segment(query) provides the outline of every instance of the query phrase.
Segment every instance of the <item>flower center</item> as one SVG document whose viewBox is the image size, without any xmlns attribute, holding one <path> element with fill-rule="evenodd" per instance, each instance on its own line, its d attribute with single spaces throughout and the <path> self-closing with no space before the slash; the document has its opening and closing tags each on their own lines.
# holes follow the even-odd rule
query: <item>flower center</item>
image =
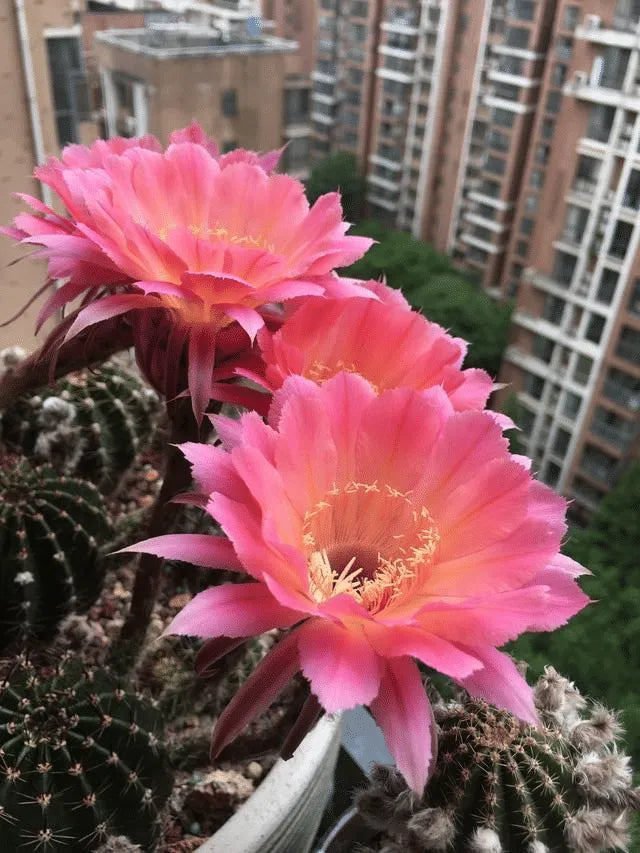
<svg viewBox="0 0 640 853">
<path fill-rule="evenodd" d="M 341 359 L 331 365 L 316 360 L 305 370 L 305 376 L 318 384 L 322 384 L 341 372 L 345 372 L 363 375 L 353 362 L 348 363 Z M 374 389 L 376 393 L 380 393 L 380 388 L 372 382 L 368 376 L 364 376 Z"/>
<path fill-rule="evenodd" d="M 371 613 L 377 613 L 425 578 L 437 550 L 440 537 L 436 526 L 426 507 L 417 507 L 411 499 L 411 493 L 402 493 L 387 485 L 351 481 L 340 487 L 335 486 L 304 516 L 303 533 L 309 571 L 309 590 L 315 600 L 321 602 L 340 594 L 349 593 Z"/>
</svg>

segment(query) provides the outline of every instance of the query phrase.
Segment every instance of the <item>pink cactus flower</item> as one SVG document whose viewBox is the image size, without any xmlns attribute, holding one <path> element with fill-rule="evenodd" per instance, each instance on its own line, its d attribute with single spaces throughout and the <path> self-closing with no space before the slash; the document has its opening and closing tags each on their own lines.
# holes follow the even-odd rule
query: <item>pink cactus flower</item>
<svg viewBox="0 0 640 853">
<path fill-rule="evenodd" d="M 277 163 L 278 151 L 261 158 L 250 152 L 236 152 L 222 157 L 196 124 L 177 132 L 164 153 L 154 139 L 98 142 L 88 150 L 75 145 L 37 172 L 38 177 L 53 188 L 63 201 L 68 214 L 62 217 L 35 199 L 25 198 L 35 212 L 18 216 L 7 233 L 25 243 L 43 247 L 38 253 L 48 259 L 50 279 L 69 279 L 51 296 L 40 314 L 39 325 L 75 299 L 82 299 L 82 307 L 65 334 L 67 340 L 93 324 L 124 314 L 132 318 L 137 355 L 143 368 L 154 362 L 159 326 L 170 378 L 187 350 L 189 388 L 196 416 L 200 418 L 208 402 L 219 334 L 233 324 L 239 325 L 251 340 L 264 323 L 262 306 L 296 297 L 327 294 L 341 299 L 362 292 L 356 285 L 339 280 L 333 269 L 352 263 L 373 243 L 367 238 L 346 235 L 349 225 L 343 221 L 339 194 L 330 192 L 309 208 L 301 183 L 285 175 L 268 173 Z M 158 390 L 170 395 L 180 390 L 165 383 Z M 149 320 L 151 312 L 160 312 L 165 321 Z M 156 384 L 162 370 L 150 377 Z"/>
<path fill-rule="evenodd" d="M 175 618 L 167 632 L 208 638 L 201 656 L 208 663 L 245 638 L 274 628 L 289 629 L 237 693 L 216 724 L 212 748 L 215 755 L 271 703 L 290 678 L 301 669 L 321 707 L 330 714 L 360 704 L 368 706 L 381 727 L 398 766 L 415 792 L 421 792 L 432 764 L 433 723 L 430 707 L 415 658 L 453 678 L 470 692 L 509 710 L 528 722 L 537 721 L 531 691 L 509 656 L 496 649 L 525 631 L 547 631 L 563 624 L 589 602 L 574 580 L 586 570 L 558 552 L 565 528 L 565 500 L 532 478 L 524 461 L 510 455 L 500 426 L 486 411 L 457 412 L 440 386 L 421 392 L 405 388 L 379 393 L 359 375 L 342 372 L 320 385 L 302 377 L 290 377 L 275 395 L 267 425 L 252 411 L 238 420 L 214 419 L 224 446 L 182 445 L 207 508 L 229 538 L 188 534 L 157 537 L 127 549 L 247 573 L 254 581 L 213 587 L 195 597 Z"/>
<path fill-rule="evenodd" d="M 449 397 L 455 410 L 483 409 L 494 386 L 491 377 L 481 369 L 460 369 L 467 350 L 466 342 L 450 335 L 441 327 L 415 312 L 400 293 L 381 282 L 359 282 L 374 293 L 380 301 L 360 299 L 344 300 L 309 298 L 293 313 L 275 333 L 263 328 L 257 335 L 263 363 L 255 369 L 238 368 L 237 372 L 256 381 L 272 392 L 280 387 L 289 375 L 300 375 L 321 384 L 340 371 L 359 373 L 379 391 L 405 386 L 420 391 L 440 385 Z"/>
</svg>

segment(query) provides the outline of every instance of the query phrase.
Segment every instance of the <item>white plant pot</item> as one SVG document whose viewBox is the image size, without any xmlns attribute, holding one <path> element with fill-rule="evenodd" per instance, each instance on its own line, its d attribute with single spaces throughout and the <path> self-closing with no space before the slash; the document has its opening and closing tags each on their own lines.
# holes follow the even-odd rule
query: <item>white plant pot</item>
<svg viewBox="0 0 640 853">
<path fill-rule="evenodd" d="M 310 850 L 332 790 L 334 772 L 341 740 L 340 718 L 323 717 L 305 739 L 289 761 L 278 760 L 252 796 L 209 840 L 199 847 L 195 853 L 306 853 Z"/>
</svg>

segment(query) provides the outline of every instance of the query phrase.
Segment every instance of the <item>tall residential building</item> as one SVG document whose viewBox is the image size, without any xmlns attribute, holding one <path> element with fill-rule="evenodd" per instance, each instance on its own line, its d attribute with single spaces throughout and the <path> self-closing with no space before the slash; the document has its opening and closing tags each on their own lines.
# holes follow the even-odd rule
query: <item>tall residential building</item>
<svg viewBox="0 0 640 853">
<path fill-rule="evenodd" d="M 526 445 L 544 479 L 572 498 L 574 514 L 589 513 L 615 481 L 629 457 L 640 454 L 640 118 L 640 0 L 321 0 L 312 108 L 316 156 L 337 150 L 353 150 L 367 179 L 368 213 L 450 253 L 455 263 L 497 299 L 518 299 L 502 377 L 519 396 Z"/>
<path fill-rule="evenodd" d="M 593 510 L 631 458 L 640 454 L 640 0 L 588 0 L 559 4 L 529 159 L 523 174 L 523 190 L 517 203 L 507 265 L 524 271 L 502 378 L 512 383 L 522 407 L 521 422 L 528 449 L 545 480 L 575 500 L 574 513 L 584 515 Z M 515 273 L 507 269 L 503 281 Z"/>
</svg>

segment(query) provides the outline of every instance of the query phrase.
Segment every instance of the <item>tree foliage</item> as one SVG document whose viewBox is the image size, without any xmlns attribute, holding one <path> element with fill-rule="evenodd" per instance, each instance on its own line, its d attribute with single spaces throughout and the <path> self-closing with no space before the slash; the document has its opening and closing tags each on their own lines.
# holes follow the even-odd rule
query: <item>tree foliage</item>
<svg viewBox="0 0 640 853">
<path fill-rule="evenodd" d="M 376 222 L 364 221 L 354 231 L 372 237 L 378 241 L 361 260 L 343 273 L 364 279 L 386 277 L 389 285 L 401 289 L 414 308 L 421 311 L 429 318 L 469 342 L 470 346 L 465 366 L 482 367 L 495 377 L 498 373 L 503 351 L 506 344 L 511 312 L 510 306 L 498 304 L 479 288 L 452 267 L 450 258 L 403 232 L 388 230 Z"/>
<path fill-rule="evenodd" d="M 536 676 L 547 662 L 573 679 L 581 690 L 612 707 L 622 709 L 624 724 L 628 732 L 627 741 L 637 768 L 640 761 L 640 708 L 637 697 L 640 680 L 640 526 L 637 521 L 640 504 L 640 462 L 636 462 L 621 478 L 616 488 L 604 498 L 588 529 L 571 531 L 564 551 L 589 569 L 594 575 L 583 580 L 582 587 L 596 602 L 580 613 L 564 628 L 552 633 L 526 636 L 514 644 L 513 652 L 528 661 L 533 672 Z"/>
<path fill-rule="evenodd" d="M 365 189 L 365 180 L 358 170 L 356 157 L 352 154 L 345 152 L 338 152 L 331 155 L 314 167 L 306 183 L 306 193 L 310 203 L 315 202 L 318 197 L 326 193 L 339 190 L 341 194 L 344 219 L 350 222 L 357 222 L 361 219 L 363 210 Z"/>
</svg>

